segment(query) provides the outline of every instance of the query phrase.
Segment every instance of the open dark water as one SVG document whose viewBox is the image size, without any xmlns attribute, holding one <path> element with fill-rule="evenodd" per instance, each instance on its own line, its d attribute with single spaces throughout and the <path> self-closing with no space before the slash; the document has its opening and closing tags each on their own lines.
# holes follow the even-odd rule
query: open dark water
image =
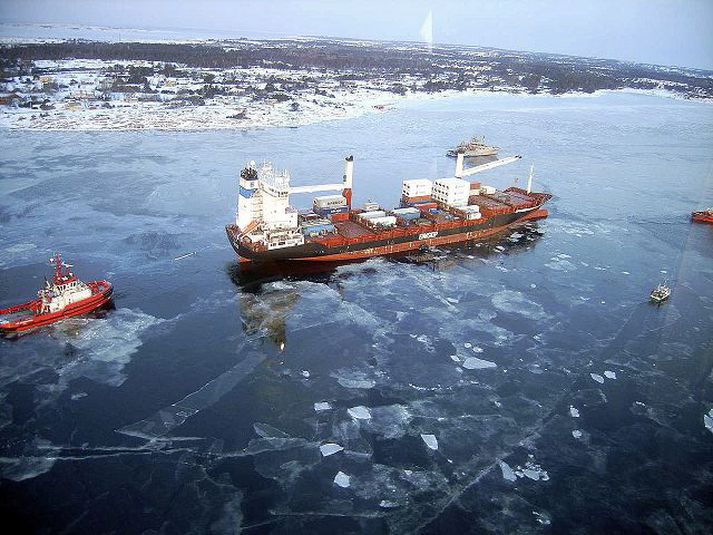
<svg viewBox="0 0 713 535">
<path fill-rule="evenodd" d="M 31 297 L 49 268 L 44 262 L 60 249 L 85 280 L 108 276 L 116 286 L 115 308 L 94 318 L 73 320 L 15 340 L 0 340 L 0 510 L 5 526 L 16 521 L 27 532 L 415 533 L 707 533 L 713 525 L 713 432 L 704 425 L 713 405 L 713 227 L 689 223 L 689 211 L 713 204 L 713 106 L 618 93 L 594 98 L 529 98 L 500 95 L 416 102 L 384 114 L 300 128 L 244 132 L 2 133 L 0 143 L 0 307 Z M 239 273 L 222 227 L 234 217 L 237 173 L 246 160 L 269 158 L 292 171 L 294 184 L 340 179 L 344 155 L 355 154 L 355 201 L 396 202 L 403 178 L 447 176 L 454 163 L 443 155 L 449 146 L 476 132 L 524 160 L 480 177 L 502 188 L 518 175 L 523 185 L 530 162 L 536 165 L 536 188 L 554 192 L 550 219 L 480 247 L 455 249 L 435 267 L 380 258 L 316 273 Z M 646 302 L 651 288 L 665 277 L 672 281 L 673 297 L 659 308 Z M 193 250 L 198 254 L 176 262 L 174 257 Z"/>
</svg>

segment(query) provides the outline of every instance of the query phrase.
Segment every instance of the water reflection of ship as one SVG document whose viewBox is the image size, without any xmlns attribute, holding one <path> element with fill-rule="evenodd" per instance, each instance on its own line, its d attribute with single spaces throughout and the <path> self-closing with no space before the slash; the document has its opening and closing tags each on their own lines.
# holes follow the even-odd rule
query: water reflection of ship
<svg viewBox="0 0 713 535">
<path fill-rule="evenodd" d="M 240 309 L 243 327 L 246 334 L 253 335 L 262 332 L 280 349 L 284 349 L 286 341 L 286 321 L 289 313 L 299 299 L 299 294 L 293 290 L 277 290 L 272 292 L 258 293 L 243 292 L 240 296 Z"/>
<path fill-rule="evenodd" d="M 265 334 L 280 350 L 284 350 L 287 343 L 287 334 L 286 323 L 290 312 L 299 300 L 301 295 L 298 288 L 289 284 L 281 286 L 269 287 L 270 283 L 281 281 L 290 281 L 309 280 L 315 282 L 328 282 L 337 266 L 319 265 L 301 265 L 273 263 L 260 264 L 254 268 L 235 263 L 228 266 L 228 274 L 233 282 L 240 290 L 240 311 L 243 328 L 247 335 Z"/>
<path fill-rule="evenodd" d="M 291 283 L 305 280 L 325 284 L 334 283 L 338 277 L 338 266 L 346 264 L 368 264 L 368 259 L 340 264 L 321 264 L 263 263 L 255 266 L 235 263 L 228 266 L 228 274 L 233 282 L 240 290 L 240 311 L 243 328 L 247 335 L 263 334 L 281 350 L 287 345 L 287 319 L 301 297 L 300 287 Z M 530 249 L 544 234 L 538 227 L 538 222 L 530 222 L 514 231 L 504 233 L 487 241 L 466 242 L 428 251 L 432 255 L 423 262 L 415 261 L 406 254 L 389 257 L 386 262 L 425 264 L 435 270 L 449 269 L 473 257 L 484 258 L 501 253 L 514 254 Z M 283 285 L 270 285 L 278 281 L 288 281 Z M 341 290 L 341 285 L 337 284 L 337 289 Z"/>
</svg>

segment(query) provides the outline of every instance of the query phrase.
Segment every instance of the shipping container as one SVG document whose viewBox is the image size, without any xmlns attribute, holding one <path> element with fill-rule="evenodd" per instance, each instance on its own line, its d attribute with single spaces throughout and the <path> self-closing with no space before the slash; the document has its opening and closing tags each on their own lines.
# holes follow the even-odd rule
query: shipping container
<svg viewBox="0 0 713 535">
<path fill-rule="evenodd" d="M 430 195 L 432 188 L 432 182 L 427 179 L 412 179 L 403 181 L 402 186 L 402 195 L 405 197 L 416 197 Z"/>
<path fill-rule="evenodd" d="M 398 215 L 408 214 L 411 213 L 415 214 L 419 214 L 420 212 L 417 208 L 411 207 L 407 207 L 403 208 L 397 208 L 392 210 L 391 213 Z"/>
<path fill-rule="evenodd" d="M 497 191 L 495 187 L 483 185 L 480 189 L 482 194 L 483 193 L 489 195 L 493 194 Z"/>
<path fill-rule="evenodd" d="M 419 211 L 415 213 L 412 213 L 396 214 L 397 216 L 398 217 L 406 221 L 412 221 L 417 219 L 421 217 L 421 212 Z"/>
<path fill-rule="evenodd" d="M 382 210 L 377 210 L 375 211 L 363 212 L 357 215 L 361 218 L 364 219 L 370 219 L 382 217 L 386 216 L 386 212 Z"/>
<path fill-rule="evenodd" d="M 325 208 L 319 209 L 314 207 L 314 212 L 319 215 L 323 217 L 328 217 L 334 214 L 347 213 L 350 209 L 346 206 L 340 206 L 342 207 Z"/>
<path fill-rule="evenodd" d="M 401 204 L 411 204 L 421 202 L 429 202 L 432 198 L 430 191 L 428 194 L 419 196 L 408 196 L 402 195 L 401 200 Z"/>
<path fill-rule="evenodd" d="M 341 195 L 332 195 L 328 196 L 324 196 L 316 197 L 313 200 L 313 206 L 320 209 L 329 208 L 333 208 L 337 207 L 346 206 L 346 199 Z"/>
<path fill-rule="evenodd" d="M 376 225 L 385 226 L 392 226 L 396 225 L 396 216 L 384 216 L 382 217 L 377 217 L 369 219 L 369 223 Z"/>
</svg>

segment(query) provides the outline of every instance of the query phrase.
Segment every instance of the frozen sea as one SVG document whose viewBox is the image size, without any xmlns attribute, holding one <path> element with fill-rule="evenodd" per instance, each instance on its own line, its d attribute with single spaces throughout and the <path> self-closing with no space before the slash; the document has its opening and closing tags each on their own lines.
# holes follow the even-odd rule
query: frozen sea
<svg viewBox="0 0 713 535">
<path fill-rule="evenodd" d="M 85 280 L 108 276 L 116 286 L 115 308 L 90 318 L 75 319 L 0 345 L 0 513 L 29 532 L 420 533 L 706 533 L 713 527 L 713 227 L 689 223 L 689 212 L 713 204 L 713 106 L 642 95 L 616 93 L 574 98 L 497 95 L 408 102 L 387 113 L 305 127 L 234 132 L 3 132 L 0 141 L 0 308 L 31 297 L 49 270 L 45 260 L 59 249 Z M 535 166 L 535 189 L 553 192 L 549 219 L 481 246 L 455 248 L 435 267 L 382 258 L 316 272 L 239 271 L 222 227 L 234 218 L 237 172 L 246 161 L 268 158 L 291 171 L 295 185 L 340 180 L 344 156 L 355 155 L 355 201 L 396 202 L 403 178 L 448 176 L 454 164 L 443 153 L 455 143 L 477 132 L 523 160 L 481 176 L 481 180 L 503 188 Z M 646 302 L 651 288 L 664 278 L 673 286 L 672 299 L 658 308 Z"/>
</svg>

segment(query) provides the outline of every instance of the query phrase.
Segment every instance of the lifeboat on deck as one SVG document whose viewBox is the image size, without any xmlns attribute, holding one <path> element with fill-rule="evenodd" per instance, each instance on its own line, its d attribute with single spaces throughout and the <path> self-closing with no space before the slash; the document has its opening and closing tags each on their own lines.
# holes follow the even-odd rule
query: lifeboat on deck
<svg viewBox="0 0 713 535">
<path fill-rule="evenodd" d="M 50 261 L 54 268 L 54 274 L 51 282 L 46 280 L 43 288 L 38 291 L 38 297 L 31 301 L 4 309 L 0 309 L 0 334 L 11 335 L 45 326 L 71 317 L 86 314 L 102 307 L 111 301 L 113 290 L 112 284 L 105 280 L 92 281 L 85 283 L 79 280 L 71 270 L 72 266 L 63 262 L 58 252 Z"/>
</svg>

